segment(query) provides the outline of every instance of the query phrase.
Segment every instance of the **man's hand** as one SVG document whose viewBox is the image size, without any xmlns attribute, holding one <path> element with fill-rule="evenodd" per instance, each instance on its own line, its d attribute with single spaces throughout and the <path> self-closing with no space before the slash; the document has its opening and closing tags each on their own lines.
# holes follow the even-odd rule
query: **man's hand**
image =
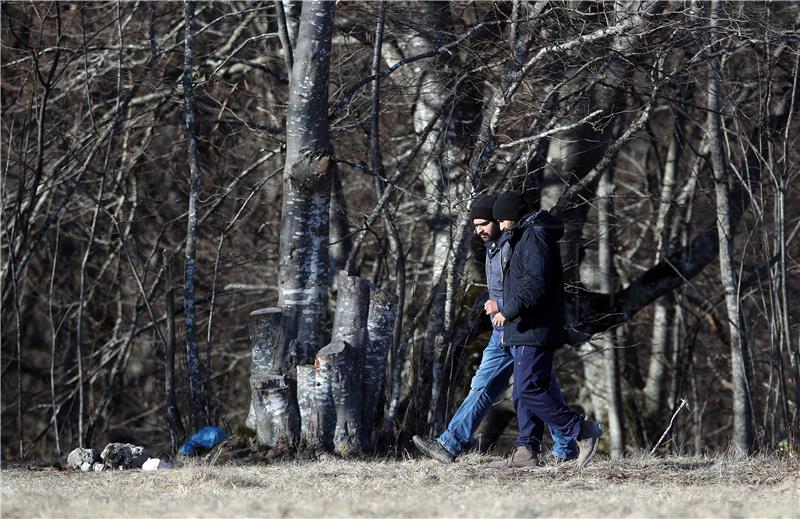
<svg viewBox="0 0 800 519">
<path fill-rule="evenodd" d="M 492 324 L 495 326 L 504 326 L 506 321 L 506 319 L 501 312 L 497 312 L 492 319 Z"/>
<path fill-rule="evenodd" d="M 484 310 L 487 315 L 491 315 L 499 312 L 499 308 L 496 300 L 488 300 L 484 305 Z"/>
</svg>

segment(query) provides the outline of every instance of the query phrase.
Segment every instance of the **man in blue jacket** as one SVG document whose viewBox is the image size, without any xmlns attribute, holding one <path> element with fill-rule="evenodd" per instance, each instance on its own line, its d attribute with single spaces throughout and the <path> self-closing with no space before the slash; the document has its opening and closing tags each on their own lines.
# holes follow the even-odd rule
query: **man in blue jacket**
<svg viewBox="0 0 800 519">
<path fill-rule="evenodd" d="M 503 326 L 494 326 L 492 335 L 483 353 L 481 362 L 471 382 L 470 392 L 448 424 L 447 429 L 435 440 L 414 435 L 413 440 L 418 449 L 427 456 L 445 463 L 450 463 L 468 447 L 471 437 L 495 400 L 506 391 L 513 368 L 513 360 L 509 349 L 502 346 Z M 503 272 L 508 266 L 511 256 L 511 247 L 508 241 L 511 233 L 502 233 L 492 215 L 493 208 L 496 198 L 490 194 L 475 200 L 469 213 L 476 233 L 484 242 L 486 249 L 486 275 L 489 297 L 483 308 L 488 316 L 493 316 L 503 308 Z M 550 430 L 554 440 L 553 455 L 559 461 L 577 458 L 578 453 L 576 442 L 572 438 L 560 435 L 554 430 Z M 553 376 L 548 390 L 556 399 L 565 400 Z"/>
<path fill-rule="evenodd" d="M 503 283 L 503 308 L 493 316 L 493 326 L 503 326 L 503 344 L 512 350 L 514 358 L 514 376 L 513 399 L 520 431 L 508 466 L 521 467 L 536 464 L 544 423 L 559 434 L 577 440 L 579 448 L 578 467 L 584 467 L 591 460 L 602 432 L 602 425 L 585 419 L 569 409 L 563 400 L 555 397 L 550 391 L 553 375 L 553 351 L 564 343 L 564 297 L 563 272 L 558 241 L 563 235 L 563 224 L 544 209 L 526 214 L 524 200 L 517 193 L 504 193 L 494 202 L 493 216 L 499 223 L 501 231 L 510 233 L 509 243 L 513 251 L 504 272 Z"/>
</svg>

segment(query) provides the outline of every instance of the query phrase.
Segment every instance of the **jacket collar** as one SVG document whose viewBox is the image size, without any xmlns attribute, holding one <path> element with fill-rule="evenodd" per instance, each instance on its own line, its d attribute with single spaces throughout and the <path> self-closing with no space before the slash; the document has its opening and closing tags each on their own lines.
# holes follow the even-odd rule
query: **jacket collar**
<svg viewBox="0 0 800 519">
<path fill-rule="evenodd" d="M 487 249 L 487 252 L 490 256 L 495 254 L 502 249 L 504 245 L 508 242 L 511 237 L 511 233 L 507 231 L 502 231 L 498 239 L 494 242 L 487 242 L 484 244 Z"/>
</svg>

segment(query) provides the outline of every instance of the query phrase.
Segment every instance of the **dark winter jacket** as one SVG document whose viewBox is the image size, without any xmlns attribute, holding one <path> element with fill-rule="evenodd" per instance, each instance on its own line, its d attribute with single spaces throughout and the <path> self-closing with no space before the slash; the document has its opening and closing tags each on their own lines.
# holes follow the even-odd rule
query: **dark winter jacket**
<svg viewBox="0 0 800 519">
<path fill-rule="evenodd" d="M 513 231 L 510 241 L 513 251 L 504 276 L 504 304 L 502 312 L 506 319 L 503 343 L 507 345 L 527 345 L 557 348 L 563 344 L 564 306 L 563 270 L 558 240 L 564 235 L 563 224 L 544 209 L 524 216 Z"/>
</svg>

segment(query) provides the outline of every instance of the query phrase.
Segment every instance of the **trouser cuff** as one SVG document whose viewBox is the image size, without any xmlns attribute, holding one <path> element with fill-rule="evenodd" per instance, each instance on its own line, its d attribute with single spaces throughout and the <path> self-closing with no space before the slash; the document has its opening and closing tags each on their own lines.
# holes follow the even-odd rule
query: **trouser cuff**
<svg viewBox="0 0 800 519">
<path fill-rule="evenodd" d="M 458 442 L 453 441 L 451 437 L 445 431 L 438 439 L 437 437 L 437 442 L 449 452 L 454 456 L 458 456 L 461 453 L 462 449 Z"/>
</svg>

